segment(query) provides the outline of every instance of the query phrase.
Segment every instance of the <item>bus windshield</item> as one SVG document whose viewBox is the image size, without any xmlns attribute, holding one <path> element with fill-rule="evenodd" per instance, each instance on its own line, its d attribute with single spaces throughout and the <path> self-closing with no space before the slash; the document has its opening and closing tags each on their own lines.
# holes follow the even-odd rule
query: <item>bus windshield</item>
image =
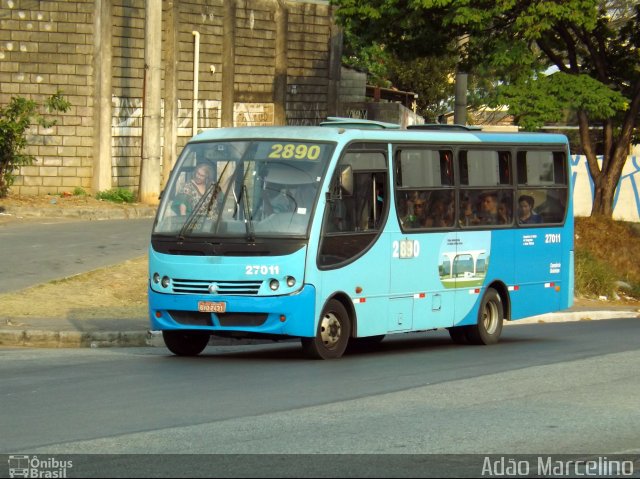
<svg viewBox="0 0 640 479">
<path fill-rule="evenodd" d="M 249 241 L 262 237 L 305 237 L 323 176 L 335 145 L 327 143 L 280 140 L 241 140 L 195 142 L 187 145 L 179 158 L 163 196 L 154 228 L 154 234 L 184 238 L 204 238 L 211 237 L 242 238 Z"/>
</svg>

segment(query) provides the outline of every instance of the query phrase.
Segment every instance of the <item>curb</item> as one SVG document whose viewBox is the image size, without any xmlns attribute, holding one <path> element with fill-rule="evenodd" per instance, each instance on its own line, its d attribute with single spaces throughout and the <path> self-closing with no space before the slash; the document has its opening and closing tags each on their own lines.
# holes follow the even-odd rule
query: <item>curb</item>
<svg viewBox="0 0 640 479">
<path fill-rule="evenodd" d="M 37 218 L 41 217 L 52 218 L 73 218 L 87 220 L 129 219 L 147 218 L 151 218 L 155 217 L 156 211 L 156 207 L 146 206 L 132 206 L 120 208 L 116 206 L 107 208 L 77 207 L 53 208 L 27 208 L 15 207 L 4 209 L 3 214 L 7 216 L 13 216 L 16 218 Z"/>
<path fill-rule="evenodd" d="M 166 347 L 160 331 L 136 331 L 118 332 L 114 331 L 92 332 L 63 331 L 25 330 L 0 330 L 0 347 L 58 348 L 93 348 L 116 347 Z M 212 335 L 209 342 L 209 346 L 232 346 L 262 344 L 271 344 L 275 341 L 255 339 L 239 339 L 218 337 Z"/>
<path fill-rule="evenodd" d="M 585 321 L 611 319 L 634 318 L 640 318 L 640 311 L 618 310 L 585 310 L 583 311 L 578 311 L 555 313 L 550 313 L 529 317 L 524 319 L 506 322 L 505 324 L 513 325 L 522 324 L 549 323 Z"/>
<path fill-rule="evenodd" d="M 0 346 L 8 346 L 42 348 L 74 348 L 121 347 L 164 346 L 161 335 L 154 335 L 149 331 L 105 332 L 52 331 L 36 330 L 0 330 Z"/>
</svg>

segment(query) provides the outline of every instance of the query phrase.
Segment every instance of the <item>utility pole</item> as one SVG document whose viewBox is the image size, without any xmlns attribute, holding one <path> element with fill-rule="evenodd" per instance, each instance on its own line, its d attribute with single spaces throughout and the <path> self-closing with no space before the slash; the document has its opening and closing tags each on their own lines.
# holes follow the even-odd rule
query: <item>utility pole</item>
<svg viewBox="0 0 640 479">
<path fill-rule="evenodd" d="M 145 57 L 143 113 L 142 152 L 140 178 L 139 201 L 146 204 L 158 205 L 160 192 L 161 157 L 161 76 L 162 14 L 162 0 L 145 0 Z"/>
<path fill-rule="evenodd" d="M 223 28 L 222 51 L 222 76 L 221 127 L 234 127 L 234 112 L 235 92 L 234 88 L 235 78 L 235 52 L 236 42 L 235 38 L 236 10 L 236 0 L 225 0 L 223 3 Z"/>
<path fill-rule="evenodd" d="M 288 10 L 285 0 L 278 0 L 276 7 L 275 21 L 276 23 L 276 41 L 275 64 L 275 77 L 273 94 L 274 102 L 274 125 L 286 125 L 286 105 L 287 83 L 287 76 L 288 58 L 287 54 L 288 44 L 287 30 L 288 22 Z"/>
<path fill-rule="evenodd" d="M 458 47 L 460 51 L 458 63 L 456 67 L 455 84 L 455 94 L 454 117 L 454 124 L 466 125 L 467 121 L 467 92 L 468 74 L 462 71 L 461 66 L 462 50 L 468 41 L 468 35 L 458 37 Z"/>
<path fill-rule="evenodd" d="M 467 119 L 467 74 L 460 71 L 460 67 L 458 66 L 456 71 L 455 80 L 455 95 L 454 118 L 454 124 L 466 125 Z"/>
<path fill-rule="evenodd" d="M 161 189 L 164 189 L 177 156 L 177 119 L 178 115 L 177 74 L 177 69 L 178 57 L 177 53 L 178 37 L 178 11 L 177 0 L 167 0 L 166 7 L 167 16 L 165 20 L 166 27 L 165 48 L 166 55 L 165 62 L 165 76 L 164 89 L 165 93 L 164 112 L 164 128 L 163 132 L 164 144 L 162 166 L 162 185 Z"/>
<path fill-rule="evenodd" d="M 95 0 L 94 41 L 95 54 L 94 59 L 95 84 L 94 101 L 95 106 L 94 113 L 94 119 L 95 129 L 94 138 L 92 190 L 94 194 L 103 191 L 108 190 L 112 187 L 111 154 L 112 130 L 112 42 L 112 0 Z"/>
</svg>

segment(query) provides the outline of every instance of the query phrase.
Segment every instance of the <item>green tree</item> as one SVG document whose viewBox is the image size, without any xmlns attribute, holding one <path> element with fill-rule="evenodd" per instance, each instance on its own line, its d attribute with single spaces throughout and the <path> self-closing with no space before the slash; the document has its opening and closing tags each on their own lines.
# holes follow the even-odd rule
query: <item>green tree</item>
<svg viewBox="0 0 640 479">
<path fill-rule="evenodd" d="M 640 4 L 630 0 L 331 0 L 338 6 L 337 15 L 340 22 L 363 39 L 375 38 L 391 52 L 403 58 L 423 56 L 428 53 L 458 50 L 462 64 L 468 72 L 490 72 L 494 77 L 495 90 L 489 99 L 493 106 L 506 105 L 525 129 L 534 129 L 547 122 L 557 121 L 569 111 L 576 115 L 580 133 L 580 143 L 586 156 L 595 192 L 591 216 L 612 216 L 615 192 L 639 121 L 640 103 Z M 598 161 L 596 143 L 590 132 L 593 127 L 602 129 L 602 160 Z M 461 37 L 469 41 L 458 42 Z"/>
<path fill-rule="evenodd" d="M 436 122 L 439 115 L 443 114 L 451 108 L 451 103 L 454 92 L 454 85 L 452 73 L 455 69 L 455 58 L 451 56 L 431 56 L 427 57 L 421 57 L 411 60 L 401 60 L 392 56 L 389 62 L 388 77 L 393 85 L 404 91 L 411 91 L 418 94 L 417 102 L 417 113 L 425 118 L 427 122 Z"/>
<path fill-rule="evenodd" d="M 349 30 L 345 30 L 343 37 L 343 52 L 342 63 L 346 66 L 367 73 L 367 82 L 373 85 L 386 88 L 391 86 L 389 79 L 389 63 L 392 57 L 384 48 L 385 47 L 376 42 L 368 42 L 353 34 Z"/>
<path fill-rule="evenodd" d="M 406 37 L 400 50 L 394 48 L 396 30 L 387 28 L 388 24 L 399 25 L 405 15 L 402 10 L 397 10 L 391 19 L 388 13 L 383 22 L 372 24 L 367 20 L 361 21 L 359 14 L 353 17 L 341 16 L 344 28 L 344 45 L 343 64 L 367 72 L 367 83 L 387 88 L 394 87 L 404 91 L 411 91 L 418 94 L 416 112 L 430 121 L 436 121 L 437 117 L 450 109 L 454 90 L 453 77 L 452 73 L 455 69 L 457 57 L 454 50 L 448 51 L 421 48 L 413 49 L 408 45 Z M 417 41 L 415 45 L 431 45 L 430 42 Z"/>
<path fill-rule="evenodd" d="M 20 167 L 33 164 L 35 158 L 31 155 L 23 153 L 28 144 L 27 134 L 30 128 L 38 125 L 44 128 L 50 128 L 56 124 L 56 119 L 48 119 L 39 113 L 39 108 L 36 102 L 22 97 L 12 97 L 9 103 L 4 107 L 0 107 L 0 197 L 5 197 L 14 181 L 15 170 Z M 69 111 L 70 104 L 59 91 L 45 100 L 44 107 L 48 113 Z"/>
</svg>

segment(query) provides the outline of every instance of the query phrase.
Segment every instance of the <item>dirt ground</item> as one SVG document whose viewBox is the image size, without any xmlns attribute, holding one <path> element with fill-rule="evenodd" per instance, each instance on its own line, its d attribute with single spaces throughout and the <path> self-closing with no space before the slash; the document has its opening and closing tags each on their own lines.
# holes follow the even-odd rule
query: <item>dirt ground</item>
<svg viewBox="0 0 640 479">
<path fill-rule="evenodd" d="M 15 195 L 9 194 L 9 196 L 0 199 L 0 212 L 4 208 L 8 210 L 12 207 L 28 207 L 47 208 L 52 209 L 68 207 L 82 207 L 86 206 L 100 208 L 125 207 L 131 207 L 136 204 L 118 204 L 103 200 L 99 200 L 89 195 L 74 195 L 70 194 L 48 195 Z"/>
<path fill-rule="evenodd" d="M 112 266 L 107 267 L 13 292 L 0 295 L 1 312 L 0 317 L 12 319 L 43 318 L 62 318 L 79 320 L 104 318 L 121 319 L 146 318 L 147 286 L 147 255 Z"/>
</svg>

